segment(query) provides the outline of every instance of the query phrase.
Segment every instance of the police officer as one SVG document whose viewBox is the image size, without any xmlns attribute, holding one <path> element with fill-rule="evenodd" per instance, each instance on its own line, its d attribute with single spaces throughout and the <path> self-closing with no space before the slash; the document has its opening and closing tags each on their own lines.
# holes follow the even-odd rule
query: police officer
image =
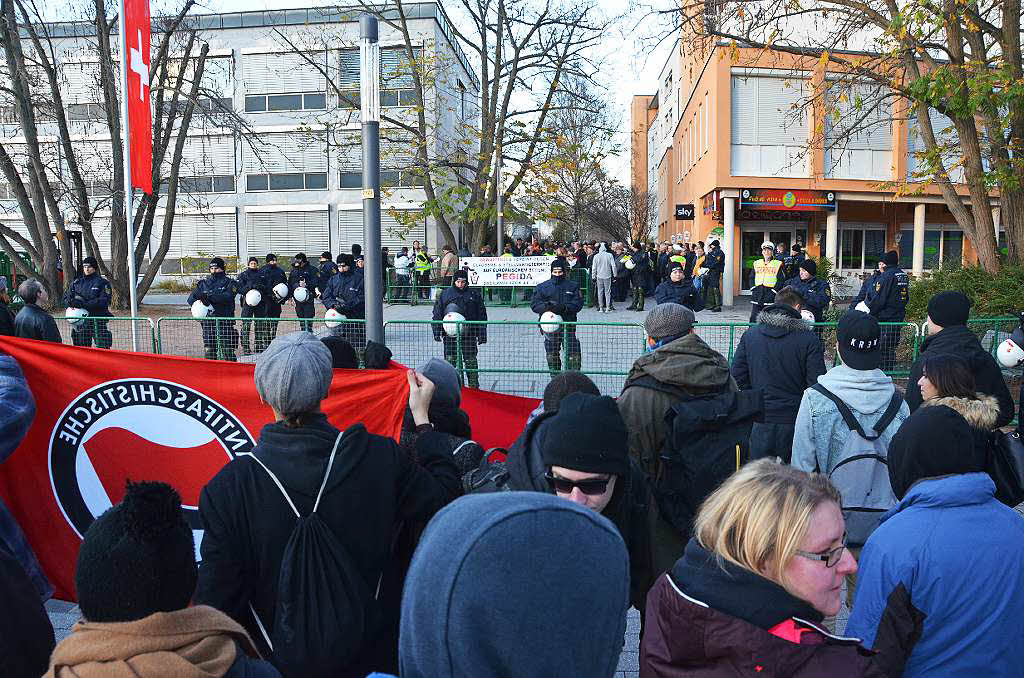
<svg viewBox="0 0 1024 678">
<path fill-rule="evenodd" d="M 873 289 L 875 284 L 882 273 L 885 265 L 881 259 L 876 263 L 876 269 L 871 274 L 867 280 L 865 280 L 856 296 L 850 303 L 851 309 L 862 302 L 866 302 L 869 292 Z"/>
<path fill-rule="evenodd" d="M 656 304 L 675 303 L 686 306 L 696 313 L 705 307 L 700 295 L 692 283 L 692 278 L 686 278 L 683 266 L 677 262 L 672 262 L 669 267 L 669 275 L 668 279 L 660 283 L 655 292 L 655 298 Z"/>
<path fill-rule="evenodd" d="M 799 243 L 794 243 L 791 248 L 792 253 L 784 258 L 783 270 L 784 274 L 784 279 L 788 281 L 799 276 L 799 265 L 807 258 Z"/>
<path fill-rule="evenodd" d="M 718 240 L 714 240 L 709 243 L 708 251 L 705 257 L 705 267 L 707 271 L 704 277 L 703 289 L 708 310 L 715 312 L 722 312 L 721 276 L 724 272 L 725 262 L 725 256 L 722 251 Z"/>
<path fill-rule="evenodd" d="M 265 258 L 265 265 L 259 269 L 263 275 L 267 291 L 265 298 L 265 317 L 269 320 L 263 321 L 257 321 L 255 335 L 255 349 L 257 353 L 262 352 L 276 336 L 282 307 L 282 302 L 289 297 L 287 291 L 284 297 L 278 297 L 274 289 L 280 283 L 287 283 L 288 276 L 277 264 L 276 254 L 268 253 Z"/>
<path fill-rule="evenodd" d="M 109 282 L 98 274 L 96 258 L 86 256 L 82 263 L 83 274 L 73 281 L 64 298 L 65 305 L 72 308 L 84 308 L 90 316 L 77 327 L 73 327 L 71 333 L 74 346 L 90 346 L 94 340 L 96 348 L 109 349 L 112 344 L 112 336 L 106 320 L 93 320 L 93 318 L 110 318 L 109 304 L 111 296 L 111 287 Z"/>
<path fill-rule="evenodd" d="M 415 285 L 418 289 L 417 296 L 421 299 L 428 299 L 430 294 L 430 277 L 432 265 L 427 246 L 425 245 L 416 252 L 414 262 Z"/>
<path fill-rule="evenodd" d="M 634 267 L 630 272 L 630 280 L 632 287 L 632 303 L 626 310 L 643 311 L 645 304 L 645 293 L 644 288 L 649 270 L 645 247 L 640 243 L 635 243 L 633 252 L 631 256 Z"/>
<path fill-rule="evenodd" d="M 365 318 L 364 276 L 356 270 L 354 258 L 352 254 L 341 254 L 339 257 L 338 272 L 330 279 L 322 293 L 321 300 L 327 310 L 334 309 L 345 316 L 347 320 L 361 320 Z M 366 347 L 365 324 L 361 322 L 353 323 L 343 322 L 339 327 L 332 328 L 332 332 L 345 338 L 361 356 Z"/>
<path fill-rule="evenodd" d="M 766 240 L 761 247 L 763 259 L 753 262 L 751 300 L 752 308 L 749 323 L 755 323 L 762 308 L 774 303 L 776 292 L 781 289 L 782 277 L 782 262 L 774 258 L 775 250 L 774 244 Z"/>
<path fill-rule="evenodd" d="M 804 258 L 798 264 L 798 274 L 785 282 L 785 286 L 790 287 L 801 295 L 804 301 L 802 308 L 812 312 L 816 322 L 822 322 L 823 314 L 831 299 L 831 292 L 829 282 L 816 277 L 817 265 L 815 261 Z"/>
<path fill-rule="evenodd" d="M 266 316 L 267 302 L 272 295 L 264 274 L 259 265 L 258 258 L 254 256 L 249 256 L 246 270 L 240 273 L 236 280 L 240 297 L 242 318 L 262 318 Z M 241 335 L 240 348 L 243 355 L 250 353 L 250 345 L 249 341 L 250 327 L 254 325 L 252 320 L 243 320 L 241 324 Z M 254 290 L 260 294 L 260 302 L 254 306 L 250 306 L 246 297 L 247 293 Z M 258 335 L 262 329 L 257 323 L 253 332 L 256 349 L 260 351 Z"/>
<path fill-rule="evenodd" d="M 436 323 L 432 326 L 434 341 L 443 341 L 444 359 L 453 365 L 459 366 L 459 354 L 461 349 L 461 360 L 466 372 L 466 381 L 471 388 L 479 388 L 478 346 L 487 342 L 487 325 L 459 325 L 455 338 L 445 332 L 441 323 Z M 441 321 L 447 313 L 454 312 L 461 314 L 467 321 L 487 321 L 486 307 L 480 292 L 468 286 L 468 273 L 464 268 L 454 272 L 452 286 L 442 291 L 434 305 L 432 317 L 434 321 Z"/>
<path fill-rule="evenodd" d="M 899 254 L 895 251 L 889 251 L 882 258 L 883 269 L 873 288 L 869 289 L 865 301 L 870 313 L 881 323 L 902 323 L 905 318 L 905 310 L 909 297 L 909 277 L 899 266 Z M 901 338 L 902 327 L 882 325 L 880 338 L 882 357 L 881 370 L 892 370 L 896 366 L 895 354 Z"/>
<path fill-rule="evenodd" d="M 530 308 L 539 316 L 546 312 L 550 311 L 562 317 L 565 322 L 575 323 L 583 302 L 578 283 L 567 279 L 566 274 L 567 264 L 563 258 L 555 258 L 551 264 L 551 277 L 534 288 Z M 548 333 L 542 331 L 547 362 L 552 374 L 561 370 L 560 353 L 564 335 L 568 346 L 567 369 L 579 371 L 582 360 L 582 351 L 580 343 L 576 336 L 576 325 L 560 326 L 556 332 Z"/>
<path fill-rule="evenodd" d="M 295 291 L 299 288 L 305 288 L 307 296 L 304 301 L 295 300 L 295 306 L 296 316 L 301 319 L 307 319 L 315 317 L 315 291 L 319 282 L 319 270 L 309 265 L 306 255 L 300 252 L 293 257 L 292 268 L 289 274 L 288 283 L 290 296 L 295 297 Z M 313 323 L 308 320 L 300 320 L 300 328 L 305 331 L 312 331 Z"/>
<path fill-rule="evenodd" d="M 323 291 L 332 277 L 338 272 L 338 267 L 334 262 L 330 251 L 325 251 L 320 254 L 318 269 L 319 269 L 319 279 L 317 287 L 318 295 L 322 295 Z"/>
<path fill-rule="evenodd" d="M 198 300 L 213 307 L 212 319 L 201 320 L 205 355 L 206 359 L 217 360 L 219 355 L 223 360 L 236 361 L 234 352 L 238 337 L 233 321 L 235 308 L 234 299 L 238 292 L 236 281 L 226 276 L 224 259 L 215 256 L 209 263 L 210 275 L 197 283 L 196 288 L 188 298 L 189 306 Z"/>
</svg>

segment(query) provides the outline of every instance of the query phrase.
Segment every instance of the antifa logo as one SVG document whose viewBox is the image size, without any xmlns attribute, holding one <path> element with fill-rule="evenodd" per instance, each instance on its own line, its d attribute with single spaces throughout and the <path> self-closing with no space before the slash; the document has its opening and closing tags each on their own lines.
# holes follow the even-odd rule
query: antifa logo
<svg viewBox="0 0 1024 678">
<path fill-rule="evenodd" d="M 167 482 L 181 494 L 185 518 L 193 530 L 200 530 L 198 503 L 200 490 L 227 462 L 239 455 L 250 452 L 255 443 L 238 418 L 220 404 L 202 393 L 176 383 L 156 379 L 134 378 L 105 382 L 81 394 L 70 403 L 58 419 L 51 435 L 49 450 L 49 471 L 55 498 L 70 526 L 81 538 L 93 520 L 122 499 L 126 480 Z"/>
</svg>

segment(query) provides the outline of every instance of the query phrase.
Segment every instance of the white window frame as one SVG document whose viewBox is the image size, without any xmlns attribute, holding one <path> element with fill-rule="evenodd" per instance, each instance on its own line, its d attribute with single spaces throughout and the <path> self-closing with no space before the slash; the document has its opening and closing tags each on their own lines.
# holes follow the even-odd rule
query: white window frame
<svg viewBox="0 0 1024 678">
<path fill-rule="evenodd" d="M 939 232 L 939 244 L 938 261 L 940 266 L 944 262 L 945 256 L 945 234 L 948 232 L 959 232 L 961 235 L 961 242 L 960 263 L 963 264 L 964 250 L 964 244 L 967 239 L 966 233 L 956 223 L 932 224 L 925 223 L 925 232 Z M 914 227 L 913 223 L 905 223 L 900 225 L 900 233 L 909 231 L 912 238 Z M 924 267 L 922 271 L 934 271 L 934 268 Z M 904 264 L 910 266 L 912 262 L 905 260 Z"/>
<path fill-rule="evenodd" d="M 866 239 L 863 235 L 864 232 L 871 231 L 882 232 L 883 236 L 883 251 L 885 248 L 885 237 L 887 229 L 885 224 L 866 222 L 840 222 L 838 229 L 838 249 L 836 259 L 836 270 L 855 273 L 867 271 L 873 268 L 865 258 Z M 842 239 L 843 231 L 861 231 L 862 235 L 861 250 L 860 254 L 861 266 L 852 268 L 842 266 L 843 258 L 843 241 Z"/>
</svg>

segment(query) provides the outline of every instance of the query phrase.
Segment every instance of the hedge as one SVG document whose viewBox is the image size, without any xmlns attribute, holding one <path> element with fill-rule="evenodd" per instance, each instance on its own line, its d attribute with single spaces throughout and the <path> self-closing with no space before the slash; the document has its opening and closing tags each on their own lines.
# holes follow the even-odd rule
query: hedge
<svg viewBox="0 0 1024 678">
<path fill-rule="evenodd" d="M 911 281 L 909 302 L 906 309 L 907 321 L 920 322 L 926 318 L 928 301 L 933 295 L 946 290 L 959 290 L 972 300 L 971 316 L 979 317 L 1017 316 L 1024 308 L 1024 267 L 1006 265 L 995 275 L 976 266 L 964 268 L 956 266 L 947 266 Z"/>
</svg>

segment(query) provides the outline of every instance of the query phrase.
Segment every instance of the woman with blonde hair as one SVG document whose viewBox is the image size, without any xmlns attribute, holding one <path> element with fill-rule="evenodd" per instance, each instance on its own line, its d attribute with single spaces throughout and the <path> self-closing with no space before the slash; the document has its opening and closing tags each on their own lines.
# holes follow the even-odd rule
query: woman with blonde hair
<svg viewBox="0 0 1024 678">
<path fill-rule="evenodd" d="M 809 474 L 764 458 L 744 466 L 706 499 L 695 520 L 694 536 L 671 571 L 661 576 L 648 595 L 644 634 L 641 645 L 640 677 L 719 676 L 751 676 L 761 672 L 778 676 L 882 676 L 869 651 L 861 647 L 858 639 L 833 636 L 820 626 L 824 617 L 838 613 L 843 576 L 856 572 L 856 563 L 845 547 L 845 529 L 836 488 L 821 474 Z"/>
</svg>

